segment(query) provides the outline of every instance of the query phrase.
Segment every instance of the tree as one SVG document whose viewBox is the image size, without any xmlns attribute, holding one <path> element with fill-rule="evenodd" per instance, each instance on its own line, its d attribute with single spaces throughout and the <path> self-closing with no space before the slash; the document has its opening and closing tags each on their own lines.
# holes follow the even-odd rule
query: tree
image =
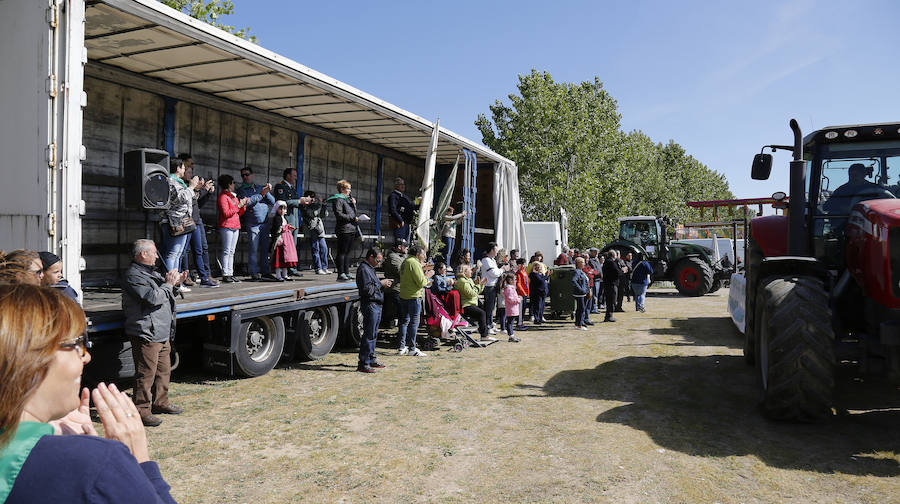
<svg viewBox="0 0 900 504">
<path fill-rule="evenodd" d="M 232 0 L 160 0 L 166 5 L 207 23 L 218 28 L 255 43 L 257 42 L 257 38 L 249 34 L 250 29 L 245 27 L 238 29 L 233 26 L 223 24 L 218 21 L 221 17 L 233 14 L 234 6 Z"/>
<path fill-rule="evenodd" d="M 480 113 L 475 124 L 482 134 L 484 143 L 498 153 L 516 161 L 519 169 L 521 197 L 524 217 L 528 220 L 558 220 L 560 206 L 569 213 L 569 242 L 576 247 L 597 246 L 612 240 L 618 233 L 617 217 L 629 215 L 667 215 L 683 222 L 700 215 L 685 205 L 689 200 L 733 198 L 724 176 L 710 169 L 686 153 L 682 147 L 671 140 L 666 145 L 655 143 L 641 131 L 621 132 L 616 100 L 603 88 L 600 78 L 578 84 L 554 82 L 550 74 L 533 70 L 529 75 L 519 75 L 518 94 L 509 94 L 509 106 L 498 100 L 490 107 L 491 119 Z"/>
</svg>

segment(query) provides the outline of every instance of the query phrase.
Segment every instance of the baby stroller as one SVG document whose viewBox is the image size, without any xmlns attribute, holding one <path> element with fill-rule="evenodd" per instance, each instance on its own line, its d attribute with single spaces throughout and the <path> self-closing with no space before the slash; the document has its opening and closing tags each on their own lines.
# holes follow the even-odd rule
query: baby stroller
<svg viewBox="0 0 900 504">
<path fill-rule="evenodd" d="M 425 345 L 430 346 L 431 350 L 437 348 L 442 340 L 450 340 L 455 351 L 459 352 L 473 344 L 477 346 L 483 346 L 473 339 L 464 328 L 468 326 L 468 322 L 459 314 L 450 316 L 439 298 L 426 288 L 425 293 L 425 315 L 424 319 L 427 327 L 429 336 Z"/>
</svg>

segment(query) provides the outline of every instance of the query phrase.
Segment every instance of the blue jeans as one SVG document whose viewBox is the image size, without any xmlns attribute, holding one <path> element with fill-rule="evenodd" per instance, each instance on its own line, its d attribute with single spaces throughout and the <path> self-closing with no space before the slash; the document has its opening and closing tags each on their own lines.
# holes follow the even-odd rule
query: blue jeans
<svg viewBox="0 0 900 504">
<path fill-rule="evenodd" d="M 311 236 L 310 241 L 313 263 L 316 270 L 328 270 L 328 248 L 324 237 L 312 238 Z"/>
<path fill-rule="evenodd" d="M 192 249 L 194 256 L 195 266 L 202 280 L 206 280 L 211 276 L 208 252 L 208 246 L 204 227 L 202 222 L 198 222 L 197 227 L 191 234 L 181 258 L 181 271 L 185 271 L 189 269 L 188 258 L 188 248 Z"/>
<path fill-rule="evenodd" d="M 370 365 L 376 362 L 375 352 L 377 337 L 377 333 L 381 318 L 382 312 L 382 305 L 371 302 L 364 302 L 361 307 L 364 321 L 364 331 L 360 340 L 359 361 L 360 366 Z"/>
<path fill-rule="evenodd" d="M 167 270 L 178 270 L 181 258 L 190 234 L 185 234 L 178 236 L 171 236 L 169 224 L 160 222 L 162 234 L 162 248 L 160 252 L 160 256 L 165 264 Z"/>
<path fill-rule="evenodd" d="M 271 271 L 268 251 L 269 241 L 269 223 L 267 222 L 248 227 L 249 249 L 248 267 L 250 275 L 255 275 L 260 273 L 268 275 Z"/>
<path fill-rule="evenodd" d="M 598 280 L 595 280 L 592 287 L 593 297 L 592 309 L 591 312 L 594 313 L 600 313 L 599 307 L 602 302 L 603 294 L 602 281 Z"/>
<path fill-rule="evenodd" d="M 405 239 L 409 244 L 410 240 L 410 224 L 405 222 L 402 227 L 394 229 L 393 232 L 395 243 L 400 239 Z"/>
<path fill-rule="evenodd" d="M 416 334 L 418 329 L 421 310 L 421 301 L 419 298 L 407 300 L 400 298 L 400 318 L 398 332 L 401 347 L 406 347 L 411 350 L 416 348 Z"/>
<path fill-rule="evenodd" d="M 452 253 L 455 245 L 455 237 L 451 237 L 444 236 L 442 239 L 445 245 L 445 248 L 443 252 L 443 255 L 446 263 L 449 264 L 452 257 Z"/>
<path fill-rule="evenodd" d="M 644 304 L 648 285 L 643 283 L 632 283 L 632 288 L 634 295 L 636 310 L 644 309 Z"/>
<path fill-rule="evenodd" d="M 585 326 L 588 318 L 586 307 L 586 296 L 574 297 L 576 306 L 575 318 L 574 318 L 576 326 Z"/>
</svg>

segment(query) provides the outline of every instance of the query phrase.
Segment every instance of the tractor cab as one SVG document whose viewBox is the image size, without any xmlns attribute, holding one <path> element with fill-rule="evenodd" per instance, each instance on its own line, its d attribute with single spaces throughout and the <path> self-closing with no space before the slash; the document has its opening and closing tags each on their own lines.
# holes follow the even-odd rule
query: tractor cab
<svg viewBox="0 0 900 504">
<path fill-rule="evenodd" d="M 620 218 L 619 240 L 639 244 L 644 251 L 646 251 L 647 255 L 653 257 L 657 256 L 661 247 L 665 241 L 665 230 L 657 217 L 651 216 L 633 216 Z"/>
<path fill-rule="evenodd" d="M 900 139 L 894 127 L 894 138 L 877 141 L 851 141 L 839 134 L 830 141 L 826 136 L 828 131 L 838 133 L 830 128 L 806 138 L 805 157 L 810 174 L 809 185 L 808 214 L 810 218 L 810 237 L 811 255 L 833 270 L 843 270 L 845 266 L 846 242 L 846 228 L 853 208 L 858 202 L 881 199 L 895 199 L 900 193 Z M 870 136 L 874 136 L 875 128 L 871 128 Z M 844 131 L 856 131 L 851 128 Z"/>
</svg>

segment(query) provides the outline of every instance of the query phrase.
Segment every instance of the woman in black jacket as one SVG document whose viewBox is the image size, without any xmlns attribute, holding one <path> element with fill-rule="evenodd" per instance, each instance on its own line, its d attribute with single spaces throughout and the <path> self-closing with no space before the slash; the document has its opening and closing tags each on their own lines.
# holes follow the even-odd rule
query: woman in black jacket
<svg viewBox="0 0 900 504">
<path fill-rule="evenodd" d="M 350 196 L 351 184 L 346 180 L 341 179 L 337 183 L 338 193 L 331 196 L 327 201 L 332 201 L 332 209 L 336 219 L 335 233 L 337 237 L 337 246 L 338 250 L 336 260 L 338 272 L 338 281 L 350 281 L 354 279 L 349 275 L 349 254 L 353 244 L 359 232 L 356 205 L 356 200 Z"/>
</svg>

